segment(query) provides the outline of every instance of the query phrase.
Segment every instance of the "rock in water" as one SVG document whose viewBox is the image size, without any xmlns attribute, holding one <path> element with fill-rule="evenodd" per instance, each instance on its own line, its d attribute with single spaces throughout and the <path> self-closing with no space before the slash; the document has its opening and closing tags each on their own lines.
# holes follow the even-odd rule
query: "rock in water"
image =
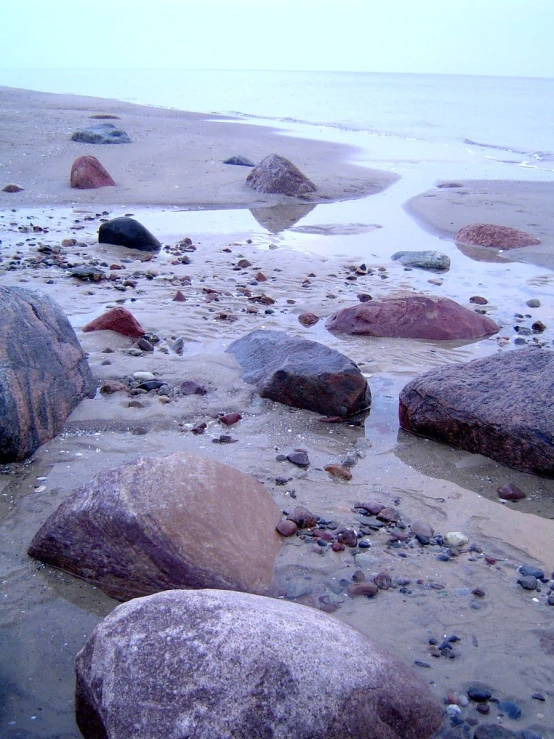
<svg viewBox="0 0 554 739">
<path fill-rule="evenodd" d="M 423 295 L 411 294 L 402 296 L 386 298 L 362 303 L 343 309 L 331 316 L 327 321 L 326 326 L 332 332 L 383 337 L 431 339 L 436 340 L 473 340 L 491 335 L 499 331 L 499 326 L 488 317 L 474 312 L 446 298 Z"/>
<path fill-rule="evenodd" d="M 96 387 L 85 356 L 73 329 L 59 306 L 50 298 L 41 292 L 19 287 L 0 287 L 0 310 L 2 317 L 0 327 L 0 463 L 21 461 L 30 455 L 40 446 L 58 434 L 69 415 L 83 398 L 94 396 Z"/>
<path fill-rule="evenodd" d="M 116 127 L 115 124 L 107 123 L 90 126 L 76 131 L 71 136 L 71 141 L 94 144 L 118 144 L 131 143 L 131 140 L 126 132 Z"/>
<path fill-rule="evenodd" d="M 295 165 L 285 158 L 276 154 L 272 154 L 264 158 L 249 174 L 246 181 L 248 185 L 258 192 L 297 196 L 315 192 L 317 188 Z"/>
<path fill-rule="evenodd" d="M 392 260 L 398 261 L 405 266 L 434 271 L 447 271 L 450 267 L 450 260 L 448 256 L 436 251 L 429 250 L 427 251 L 400 251 L 396 252 L 391 256 Z"/>
<path fill-rule="evenodd" d="M 90 482 L 74 491 L 50 517 L 36 534 L 29 548 L 32 557 L 91 582 L 112 597 L 123 600 L 176 588 L 219 588 L 259 593 L 266 591 L 271 583 L 275 558 L 282 544 L 276 529 L 282 514 L 265 488 L 252 477 L 221 463 L 179 452 L 164 458 L 144 458 L 100 473 Z"/>
<path fill-rule="evenodd" d="M 242 367 L 244 381 L 255 384 L 260 395 L 287 405 L 314 411 L 324 415 L 346 417 L 368 409 L 371 403 L 371 394 L 366 381 L 356 364 L 344 355 L 319 343 L 293 337 L 278 331 L 256 330 L 237 340 L 230 345 L 227 351 L 233 354 Z"/>
<path fill-rule="evenodd" d="M 122 335 L 134 338 L 138 338 L 144 335 L 145 331 L 130 311 L 120 306 L 104 312 L 104 314 L 85 325 L 82 330 L 84 332 L 90 332 L 98 330 L 112 330 Z"/>
<path fill-rule="evenodd" d="M 161 243 L 140 223 L 132 218 L 124 217 L 119 217 L 102 224 L 99 229 L 98 236 L 99 243 L 107 243 L 149 252 L 161 249 Z"/>
<path fill-rule="evenodd" d="M 487 456 L 509 467 L 554 478 L 554 353 L 536 348 L 525 348 L 501 353 L 465 364 L 456 364 L 432 370 L 416 378 L 405 386 L 400 395 L 399 419 L 401 427 L 416 434 Z"/>
<path fill-rule="evenodd" d="M 72 188 L 81 189 L 96 189 L 107 186 L 116 186 L 115 182 L 97 158 L 92 156 L 82 156 L 75 160 L 71 169 L 70 182 Z"/>
<path fill-rule="evenodd" d="M 76 659 L 76 719 L 84 738 L 110 737 L 110 739 L 188 737 L 207 739 L 214 737 L 293 739 L 352 737 L 359 739 L 425 739 L 441 726 L 444 712 L 423 681 L 410 669 L 353 628 L 317 610 L 281 600 L 233 592 L 204 590 L 164 592 L 121 605 L 98 625 Z"/>
<path fill-rule="evenodd" d="M 507 250 L 519 248 L 527 246 L 541 244 L 540 240 L 523 231 L 510 227 L 491 224 L 478 224 L 469 225 L 462 228 L 456 235 L 455 240 L 460 243 Z"/>
</svg>

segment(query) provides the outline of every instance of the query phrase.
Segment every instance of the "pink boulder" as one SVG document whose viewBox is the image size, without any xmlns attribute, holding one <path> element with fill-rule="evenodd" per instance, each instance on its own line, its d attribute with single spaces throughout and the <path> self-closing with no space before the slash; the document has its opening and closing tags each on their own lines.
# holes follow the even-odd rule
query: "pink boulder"
<svg viewBox="0 0 554 739">
<path fill-rule="evenodd" d="M 97 158 L 93 156 L 82 156 L 75 160 L 72 166 L 70 179 L 72 188 L 81 189 L 95 189 L 107 186 L 115 186 L 116 184 L 110 175 Z"/>
<path fill-rule="evenodd" d="M 514 249 L 527 246 L 540 244 L 540 240 L 523 231 L 510 227 L 491 224 L 471 224 L 462 228 L 456 235 L 455 240 L 463 244 L 482 246 L 506 250 Z"/>
<path fill-rule="evenodd" d="M 87 324 L 82 330 L 88 332 L 99 330 L 111 330 L 128 337 L 134 338 L 138 338 L 142 336 L 146 333 L 132 314 L 126 309 L 122 307 L 117 307 L 109 310 L 101 316 Z"/>
<path fill-rule="evenodd" d="M 364 335 L 380 337 L 409 338 L 440 340 L 473 340 L 494 334 L 499 331 L 499 326 L 489 318 L 468 309 L 447 298 L 418 295 L 408 295 L 388 298 L 361 303 L 337 312 L 328 319 L 326 325 L 330 331 L 355 335 Z"/>
</svg>

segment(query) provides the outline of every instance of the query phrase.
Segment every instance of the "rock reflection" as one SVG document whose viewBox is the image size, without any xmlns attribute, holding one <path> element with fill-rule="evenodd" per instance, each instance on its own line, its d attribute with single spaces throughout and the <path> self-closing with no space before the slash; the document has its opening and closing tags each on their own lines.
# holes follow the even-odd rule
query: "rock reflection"
<svg viewBox="0 0 554 739">
<path fill-rule="evenodd" d="M 317 207 L 312 204 L 280 204 L 271 207 L 255 208 L 249 210 L 258 223 L 272 233 L 277 234 L 293 226 Z"/>
</svg>

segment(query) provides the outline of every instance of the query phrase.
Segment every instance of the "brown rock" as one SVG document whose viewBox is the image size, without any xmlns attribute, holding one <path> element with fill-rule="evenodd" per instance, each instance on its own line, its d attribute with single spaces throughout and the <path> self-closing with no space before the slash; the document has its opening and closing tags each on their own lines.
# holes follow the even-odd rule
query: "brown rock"
<svg viewBox="0 0 554 739">
<path fill-rule="evenodd" d="M 477 223 L 463 227 L 456 235 L 455 240 L 463 244 L 483 246 L 505 250 L 515 249 L 527 246 L 540 244 L 540 240 L 523 231 L 509 227 L 491 224 L 481 224 Z"/>
<path fill-rule="evenodd" d="M 337 464 L 329 464 L 324 468 L 333 478 L 338 479 L 346 480 L 347 481 L 352 479 L 352 475 L 351 471 L 347 468 L 341 465 Z"/>
<path fill-rule="evenodd" d="M 107 186 L 115 186 L 116 184 L 110 175 L 97 158 L 93 156 L 82 156 L 74 161 L 71 169 L 70 182 L 72 188 L 81 189 L 96 189 Z"/>
<path fill-rule="evenodd" d="M 303 313 L 298 316 L 298 320 L 302 325 L 306 327 L 310 327 L 316 324 L 320 319 L 316 314 L 307 312 L 309 313 Z"/>
<path fill-rule="evenodd" d="M 477 314 L 449 299 L 445 298 L 414 294 L 398 297 L 393 297 L 362 303 L 340 310 L 328 319 L 326 325 L 331 332 L 384 337 L 429 339 L 436 340 L 473 340 L 491 335 L 499 331 L 499 326 L 488 317 Z"/>
<path fill-rule="evenodd" d="M 255 190 L 259 192 L 296 196 L 315 192 L 317 188 L 297 167 L 284 157 L 274 154 L 264 158 L 248 175 L 246 183 Z"/>
<path fill-rule="evenodd" d="M 497 492 L 500 499 L 512 501 L 517 501 L 526 498 L 526 494 L 517 486 L 515 484 L 509 483 L 498 488 Z"/>
<path fill-rule="evenodd" d="M 352 597 L 365 596 L 371 596 L 376 595 L 379 589 L 377 585 L 373 582 L 359 582 L 350 584 L 347 589 L 348 594 Z"/>
<path fill-rule="evenodd" d="M 237 412 L 230 413 L 220 416 L 219 420 L 223 425 L 230 426 L 235 424 L 242 419 L 242 415 Z"/>
<path fill-rule="evenodd" d="M 117 392 L 124 391 L 128 390 L 128 388 L 123 382 L 115 380 L 111 380 L 107 379 L 109 380 L 105 380 L 100 388 L 100 394 L 110 395 Z"/>
<path fill-rule="evenodd" d="M 383 572 L 374 577 L 374 582 L 380 590 L 389 590 L 392 584 L 392 580 L 389 574 L 385 572 Z"/>
<path fill-rule="evenodd" d="M 400 514 L 394 508 L 390 507 L 385 507 L 377 514 L 377 518 L 382 521 L 389 523 L 392 523 L 400 520 Z"/>
<path fill-rule="evenodd" d="M 368 500 L 366 501 L 355 505 L 355 509 L 362 509 L 373 515 L 378 515 L 385 506 L 381 502 L 374 500 Z"/>
<path fill-rule="evenodd" d="M 276 528 L 279 533 L 284 537 L 289 537 L 294 535 L 297 533 L 298 527 L 294 521 L 289 519 L 281 521 Z"/>
<path fill-rule="evenodd" d="M 412 534 L 422 536 L 429 539 L 433 536 L 434 530 L 428 523 L 416 520 L 412 522 L 411 527 Z"/>
<path fill-rule="evenodd" d="M 509 467 L 554 478 L 554 353 L 531 347 L 499 353 L 481 360 L 442 367 L 423 374 L 405 386 L 400 395 L 399 419 L 401 427 L 416 434 L 447 443 L 453 446 L 490 457 Z"/>
<path fill-rule="evenodd" d="M 201 457 L 179 452 L 164 458 L 140 458 L 135 461 L 100 473 L 90 482 L 74 491 L 49 518 L 35 536 L 29 548 L 32 557 L 91 582 L 112 597 L 123 600 L 175 588 L 219 588 L 263 593 L 272 581 L 274 561 L 282 542 L 275 529 L 282 515 L 263 486 L 253 478 L 230 467 Z"/>
<path fill-rule="evenodd" d="M 122 335 L 134 338 L 138 338 L 145 334 L 146 332 L 130 312 L 126 309 L 122 307 L 117 307 L 109 310 L 83 327 L 83 332 L 89 332 L 99 330 L 112 330 Z"/>
<path fill-rule="evenodd" d="M 314 528 L 317 524 L 317 517 L 307 509 L 301 506 L 297 506 L 288 517 L 288 520 L 293 521 L 300 528 Z"/>
<path fill-rule="evenodd" d="M 469 302 L 473 304 L 481 305 L 485 305 L 488 304 L 488 300 L 485 298 L 481 296 L 473 296 L 469 298 Z"/>
<path fill-rule="evenodd" d="M 186 298 L 184 294 L 179 290 L 178 290 L 173 298 L 174 303 L 175 302 L 185 302 Z"/>
<path fill-rule="evenodd" d="M 182 395 L 191 395 L 195 394 L 203 396 L 207 394 L 207 389 L 202 385 L 193 380 L 185 380 L 180 387 L 180 391 Z"/>
<path fill-rule="evenodd" d="M 356 533 L 353 529 L 345 529 L 339 533 L 338 537 L 338 541 L 348 547 L 353 548 L 357 547 L 358 543 L 358 539 Z"/>
<path fill-rule="evenodd" d="M 21 287 L 0 287 L 0 313 L 2 317 L 0 324 L 0 464 L 24 460 L 40 446 L 60 433 L 67 418 L 82 399 L 94 396 L 96 387 L 85 356 L 73 329 L 60 307 L 44 293 Z"/>
<path fill-rule="evenodd" d="M 282 600 L 232 592 L 204 590 L 164 592 L 121 605 L 99 624 L 76 660 L 76 719 L 85 739 L 143 737 L 162 739 L 174 737 L 254 739 L 264 737 L 283 739 L 355 737 L 359 739 L 427 739 L 441 726 L 444 710 L 424 682 L 408 667 L 353 628 L 315 609 Z"/>
<path fill-rule="evenodd" d="M 2 192 L 11 193 L 16 193 L 24 190 L 24 188 L 23 188 L 18 185 L 13 183 L 9 183 L 2 187 Z"/>
</svg>

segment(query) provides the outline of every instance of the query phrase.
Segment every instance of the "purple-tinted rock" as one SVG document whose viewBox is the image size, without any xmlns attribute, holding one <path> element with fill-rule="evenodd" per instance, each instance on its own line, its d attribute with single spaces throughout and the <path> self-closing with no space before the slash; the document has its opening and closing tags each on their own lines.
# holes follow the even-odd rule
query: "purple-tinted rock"
<svg viewBox="0 0 554 739">
<path fill-rule="evenodd" d="M 412 670 L 353 628 L 313 608 L 286 601 L 234 592 L 206 590 L 165 592 L 118 606 L 96 629 L 76 659 L 76 718 L 85 739 L 144 737 L 162 739 L 173 737 L 215 738 L 332 739 L 351 737 L 358 739 L 428 739 L 443 721 L 443 710 L 424 682 Z"/>
<path fill-rule="evenodd" d="M 498 325 L 488 317 L 476 313 L 446 298 L 414 294 L 373 300 L 340 310 L 328 319 L 326 325 L 329 331 L 354 335 L 364 335 L 382 337 L 431 339 L 434 340 L 473 340 L 495 334 L 499 329 Z"/>
<path fill-rule="evenodd" d="M 517 501 L 526 498 L 526 494 L 517 486 L 514 484 L 510 483 L 499 487 L 497 491 L 498 495 L 501 499 L 512 501 Z"/>
<path fill-rule="evenodd" d="M 347 593 L 352 597 L 367 596 L 372 596 L 377 594 L 379 588 L 376 583 L 372 582 L 357 582 L 349 585 L 347 589 Z"/>
<path fill-rule="evenodd" d="M 114 180 L 96 157 L 92 156 L 82 156 L 74 161 L 71 170 L 70 179 L 71 187 L 78 189 L 96 189 L 107 186 L 115 186 L 116 184 Z"/>
<path fill-rule="evenodd" d="M 297 533 L 298 527 L 296 523 L 289 519 L 281 521 L 276 528 L 279 533 L 284 537 L 289 537 L 294 535 Z"/>
<path fill-rule="evenodd" d="M 301 506 L 297 506 L 288 517 L 288 520 L 293 521 L 300 528 L 314 528 L 317 524 L 317 517 L 307 509 Z"/>
<path fill-rule="evenodd" d="M 367 500 L 367 501 L 355 505 L 355 509 L 362 509 L 366 511 L 372 515 L 377 515 L 385 508 L 384 504 L 383 504 L 376 500 Z"/>
<path fill-rule="evenodd" d="M 463 227 L 456 235 L 455 240 L 463 244 L 474 245 L 507 250 L 519 248 L 527 246 L 541 244 L 540 240 L 523 231 L 510 227 L 492 224 L 483 224 L 477 223 Z"/>
<path fill-rule="evenodd" d="M 266 157 L 251 171 L 246 180 L 247 184 L 258 192 L 297 196 L 315 192 L 317 188 L 297 167 L 284 157 L 272 153 Z"/>
<path fill-rule="evenodd" d="M 67 418 L 82 399 L 94 396 L 96 387 L 85 356 L 73 329 L 60 307 L 51 298 L 40 292 L 21 287 L 0 287 L 0 312 L 2 317 L 0 331 L 0 464 L 24 460 L 40 446 L 60 433 Z"/>
<path fill-rule="evenodd" d="M 367 409 L 371 402 L 371 394 L 366 380 L 355 363 L 344 355 L 319 343 L 290 336 L 283 332 L 276 331 L 256 330 L 232 343 L 227 350 L 235 356 L 243 370 L 243 378 L 246 382 L 255 384 L 260 395 L 287 405 L 314 411 L 326 416 L 347 417 Z"/>
<path fill-rule="evenodd" d="M 306 450 L 302 449 L 296 449 L 287 455 L 287 460 L 293 464 L 299 467 L 308 467 L 310 463 L 308 454 Z"/>
<path fill-rule="evenodd" d="M 434 535 L 434 530 L 428 523 L 416 520 L 412 522 L 411 527 L 410 527 L 413 534 L 425 537 L 430 539 Z"/>
<path fill-rule="evenodd" d="M 274 561 L 282 542 L 275 529 L 281 518 L 281 513 L 264 487 L 253 478 L 228 466 L 205 458 L 179 452 L 168 457 L 154 458 L 141 457 L 134 462 L 101 472 L 90 482 L 74 491 L 45 522 L 30 544 L 29 553 L 32 557 L 91 582 L 113 597 L 122 600 L 176 588 L 219 588 L 264 593 L 272 580 Z"/>
<path fill-rule="evenodd" d="M 554 353 L 531 347 L 501 353 L 465 364 L 451 365 L 432 370 L 416 378 L 405 386 L 400 395 L 399 419 L 401 427 L 416 434 L 490 457 L 509 467 L 554 478 Z"/>
<path fill-rule="evenodd" d="M 85 325 L 82 330 L 85 332 L 90 332 L 98 330 L 111 330 L 128 337 L 137 338 L 143 336 L 146 332 L 131 313 L 125 308 L 118 306 L 107 311 L 101 316 Z"/>
</svg>

